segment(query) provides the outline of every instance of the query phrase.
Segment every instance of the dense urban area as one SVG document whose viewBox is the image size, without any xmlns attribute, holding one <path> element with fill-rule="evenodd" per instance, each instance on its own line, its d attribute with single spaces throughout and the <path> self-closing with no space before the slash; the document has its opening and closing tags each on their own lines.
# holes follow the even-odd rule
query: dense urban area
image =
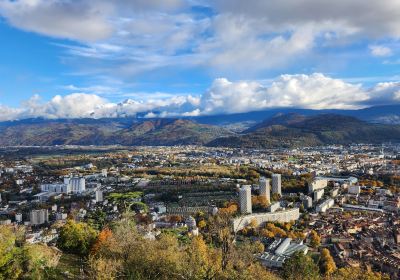
<svg viewBox="0 0 400 280">
<path fill-rule="evenodd" d="M 88 147 L 72 146 L 4 148 L 0 150 L 0 279 L 75 279 L 79 278 L 114 279 L 330 279 L 400 279 L 400 145 L 365 145 L 359 144 L 346 146 L 326 146 L 313 148 L 250 150 L 188 146 L 158 147 Z"/>
</svg>

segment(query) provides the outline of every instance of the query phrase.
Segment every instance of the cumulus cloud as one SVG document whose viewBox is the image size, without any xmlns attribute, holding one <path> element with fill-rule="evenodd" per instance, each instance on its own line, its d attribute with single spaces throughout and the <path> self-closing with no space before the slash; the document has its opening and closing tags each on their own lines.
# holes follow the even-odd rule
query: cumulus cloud
<svg viewBox="0 0 400 280">
<path fill-rule="evenodd" d="M 392 51 L 389 47 L 378 45 L 372 45 L 370 46 L 369 47 L 370 51 L 373 56 L 381 57 L 385 57 L 390 56 L 394 53 Z"/>
<path fill-rule="evenodd" d="M 367 101 L 366 103 L 370 105 L 382 105 L 396 103 L 400 102 L 400 82 L 383 82 L 377 84 L 372 88 L 370 89 L 369 94 L 370 92 L 370 97 Z"/>
<path fill-rule="evenodd" d="M 236 113 L 269 108 L 284 107 L 313 108 L 311 109 L 346 109 L 359 107 L 361 102 L 368 100 L 368 94 L 363 90 L 359 84 L 351 84 L 316 73 L 311 75 L 283 75 L 274 80 L 271 85 L 265 86 L 257 82 L 231 82 L 226 79 L 219 79 L 215 80 L 211 87 L 201 98 L 202 114 L 229 113 Z"/>
<path fill-rule="evenodd" d="M 11 108 L 4 106 L 0 106 L 0 120 L 10 120 L 40 117 L 52 119 L 59 118 L 92 118 L 115 117 L 136 116 L 140 113 L 146 117 L 170 117 L 224 114 L 237 113 L 260 110 L 271 108 L 288 107 L 316 109 L 352 109 L 365 107 L 370 105 L 400 103 L 400 82 L 379 83 L 370 88 L 365 88 L 360 84 L 349 83 L 342 80 L 329 77 L 319 73 L 308 75 L 301 74 L 295 75 L 281 75 L 267 85 L 261 83 L 257 81 L 230 81 L 225 78 L 216 79 L 202 95 L 197 96 L 187 95 L 148 99 L 143 101 L 130 99 L 117 103 L 111 102 L 106 99 L 94 94 L 80 93 L 75 93 L 64 96 L 57 95 L 47 102 L 42 101 L 38 96 L 34 96 L 19 108 Z"/>
</svg>

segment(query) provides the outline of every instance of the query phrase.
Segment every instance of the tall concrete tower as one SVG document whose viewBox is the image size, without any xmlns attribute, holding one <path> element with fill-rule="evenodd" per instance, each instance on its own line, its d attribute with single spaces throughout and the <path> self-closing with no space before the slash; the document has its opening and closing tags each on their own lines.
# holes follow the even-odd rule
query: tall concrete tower
<svg viewBox="0 0 400 280">
<path fill-rule="evenodd" d="M 270 180 L 263 177 L 261 178 L 260 179 L 259 186 L 260 196 L 261 196 L 265 197 L 268 203 L 270 203 Z"/>
<path fill-rule="evenodd" d="M 252 213 L 251 191 L 251 186 L 249 185 L 245 185 L 240 188 L 239 192 L 240 206 L 240 210 L 242 214 L 248 214 Z"/>
<path fill-rule="evenodd" d="M 102 190 L 96 190 L 95 194 L 95 198 L 96 202 L 103 202 L 103 194 Z"/>
<path fill-rule="evenodd" d="M 272 177 L 272 193 L 279 193 L 277 194 L 282 195 L 281 188 L 281 174 L 273 174 Z"/>
</svg>

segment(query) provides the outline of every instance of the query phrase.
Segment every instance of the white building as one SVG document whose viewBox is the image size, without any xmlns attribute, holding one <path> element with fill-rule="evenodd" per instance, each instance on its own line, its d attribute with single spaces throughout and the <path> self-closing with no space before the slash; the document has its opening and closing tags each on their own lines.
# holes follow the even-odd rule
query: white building
<svg viewBox="0 0 400 280">
<path fill-rule="evenodd" d="M 267 203 L 270 203 L 270 180 L 263 177 L 263 178 L 260 179 L 259 186 L 260 196 L 262 196 L 266 198 Z"/>
<path fill-rule="evenodd" d="M 42 184 L 40 185 L 41 189 L 42 192 L 55 193 L 63 193 L 67 194 L 72 193 L 83 193 L 86 189 L 85 178 L 81 177 L 64 177 L 64 183 L 60 183 Z"/>
<path fill-rule="evenodd" d="M 351 185 L 353 186 L 349 186 L 348 192 L 350 193 L 348 194 L 356 194 L 356 195 L 360 194 L 361 190 L 361 187 L 358 185 Z"/>
<path fill-rule="evenodd" d="M 316 202 L 322 198 L 324 194 L 324 189 L 319 189 L 321 190 L 314 191 L 313 196 L 313 200 Z"/>
<path fill-rule="evenodd" d="M 267 247 L 267 251 L 261 254 L 257 255 L 257 259 L 261 262 L 261 264 L 267 267 L 282 267 L 285 261 L 290 258 L 293 254 L 297 252 L 301 252 L 306 255 L 308 251 L 308 246 L 304 245 L 302 241 L 298 243 L 293 241 L 289 238 L 285 238 L 287 239 L 282 239 L 274 240 L 272 244 Z"/>
<path fill-rule="evenodd" d="M 42 184 L 40 185 L 42 193 L 43 192 L 48 192 L 59 193 L 63 193 L 67 194 L 71 192 L 71 188 L 69 184 L 57 183 L 53 183 L 51 184 Z"/>
<path fill-rule="evenodd" d="M 311 193 L 317 190 L 323 189 L 327 187 L 328 183 L 328 180 L 326 179 L 322 179 L 316 178 L 318 179 L 314 179 L 311 183 L 308 184 L 308 192 Z"/>
<path fill-rule="evenodd" d="M 332 189 L 330 193 L 332 197 L 336 197 L 339 193 L 339 188 L 335 187 L 337 188 Z"/>
<path fill-rule="evenodd" d="M 280 202 L 276 202 L 272 204 L 271 204 L 269 208 L 270 212 L 273 213 L 277 211 L 280 207 Z"/>
<path fill-rule="evenodd" d="M 56 213 L 56 220 L 66 220 L 68 216 L 67 213 L 58 213 L 60 212 Z"/>
<path fill-rule="evenodd" d="M 325 212 L 334 205 L 334 200 L 332 199 L 328 199 L 324 201 L 320 204 L 316 206 L 316 212 L 323 213 Z"/>
<path fill-rule="evenodd" d="M 24 182 L 24 180 L 22 179 L 17 179 L 16 182 L 17 185 L 22 185 Z"/>
<path fill-rule="evenodd" d="M 233 220 L 233 227 L 234 231 L 240 230 L 247 226 L 254 220 L 256 221 L 258 225 L 262 225 L 268 222 L 279 222 L 281 223 L 299 220 L 300 214 L 299 208 L 292 208 L 290 209 L 282 210 L 271 213 L 270 212 L 264 213 L 257 213 L 251 214 L 244 216 L 238 217 Z"/>
<path fill-rule="evenodd" d="M 23 218 L 22 219 L 22 214 L 20 213 L 16 213 L 15 216 L 15 220 L 17 223 L 21 223 Z"/>
<path fill-rule="evenodd" d="M 103 192 L 101 190 L 97 190 L 95 193 L 95 198 L 96 202 L 102 202 L 103 200 Z"/>
<path fill-rule="evenodd" d="M 48 210 L 46 209 L 42 209 L 38 210 L 32 210 L 30 213 L 30 221 L 31 225 L 40 225 L 45 223 L 48 222 Z"/>
<path fill-rule="evenodd" d="M 240 188 L 239 193 L 240 206 L 240 210 L 242 214 L 247 214 L 252 213 L 252 209 L 251 192 L 251 186 L 249 185 L 245 185 Z"/>
<path fill-rule="evenodd" d="M 311 208 L 312 207 L 312 203 L 313 201 L 311 197 L 306 195 L 305 195 L 301 197 L 301 200 L 303 205 L 305 209 Z"/>
<path fill-rule="evenodd" d="M 74 193 L 83 193 L 86 189 L 85 178 L 83 177 L 73 177 L 71 178 L 67 177 L 65 178 L 64 179 L 64 183 L 67 183 L 71 188 L 71 192 Z"/>
<path fill-rule="evenodd" d="M 282 195 L 281 188 L 281 174 L 273 174 L 272 177 L 272 193 L 276 193 L 280 195 Z"/>
</svg>

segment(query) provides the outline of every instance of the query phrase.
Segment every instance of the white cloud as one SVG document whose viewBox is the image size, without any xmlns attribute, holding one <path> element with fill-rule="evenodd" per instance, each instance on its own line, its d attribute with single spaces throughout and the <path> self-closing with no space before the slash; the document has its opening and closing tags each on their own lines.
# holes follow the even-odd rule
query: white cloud
<svg viewBox="0 0 400 280">
<path fill-rule="evenodd" d="M 279 34 L 269 35 L 268 27 L 264 28 L 264 23 L 262 20 L 246 18 L 242 16 L 228 15 L 219 15 L 214 20 L 212 24 L 214 35 L 208 40 L 200 45 L 199 50 L 203 53 L 208 54 L 209 58 L 206 63 L 216 69 L 221 70 L 227 70 L 237 72 L 251 72 L 285 66 L 286 63 L 298 55 L 303 54 L 312 49 L 314 44 L 315 28 L 310 25 L 304 25 L 294 30 L 290 30 L 287 34 Z"/>
<path fill-rule="evenodd" d="M 371 88 L 369 92 L 370 94 L 370 98 L 367 103 L 370 105 L 379 105 L 390 104 L 398 102 L 400 102 L 400 82 L 383 82 L 377 84 L 372 88 Z"/>
<path fill-rule="evenodd" d="M 400 38 L 400 0 L 377 1 L 373 0 L 343 0 L 331 1 L 309 0 L 252 0 L 248 1 L 236 0 L 210 0 L 205 2 L 209 12 L 201 12 L 193 6 L 205 5 L 203 1 L 183 0 L 134 0 L 130 1 L 118 0 L 113 1 L 99 0 L 0 0 L 0 15 L 15 27 L 54 37 L 66 38 L 78 41 L 82 44 L 63 45 L 67 50 L 68 57 L 67 62 L 79 66 L 78 73 L 90 76 L 103 75 L 125 80 L 132 79 L 132 76 L 170 66 L 178 68 L 206 67 L 219 75 L 223 74 L 248 73 L 247 78 L 253 73 L 273 69 L 282 69 L 312 53 L 316 47 L 337 42 L 351 43 L 353 39 L 366 38 L 372 41 L 379 38 Z M 371 45 L 372 54 L 382 56 L 390 55 L 389 47 Z"/>
<path fill-rule="evenodd" d="M 22 29 L 56 37 L 73 39 L 83 41 L 94 41 L 108 37 L 112 32 L 112 27 L 109 23 L 107 18 L 113 8 L 105 2 L 92 2 L 79 0 L 75 1 L 41 0 L 19 0 L 15 1 L 3 0 L 0 3 L 0 14 L 11 24 Z"/>
<path fill-rule="evenodd" d="M 361 87 L 361 85 L 346 83 L 338 79 L 333 79 L 317 73 L 310 75 L 283 75 L 274 80 L 271 85 L 265 86 L 257 82 L 231 82 L 226 79 L 219 79 L 215 80 L 210 89 L 201 97 L 201 104 L 202 114 L 231 113 L 235 113 L 279 107 L 293 107 L 319 109 L 347 109 L 360 107 L 360 102 L 368 101 L 368 95 Z"/>
<path fill-rule="evenodd" d="M 378 45 L 372 45 L 370 46 L 369 47 L 370 51 L 373 56 L 381 57 L 385 57 L 390 56 L 394 53 L 392 51 L 389 47 Z"/>
<path fill-rule="evenodd" d="M 34 96 L 19 108 L 11 108 L 0 105 L 0 121 L 39 117 L 54 119 L 55 118 L 80 118 L 91 117 L 95 118 L 133 116 L 139 113 L 144 113 L 146 117 L 168 117 L 208 115 L 236 113 L 282 107 L 288 107 L 318 109 L 349 109 L 360 108 L 370 105 L 400 103 L 400 82 L 379 83 L 371 88 L 363 88 L 361 84 L 352 84 L 339 79 L 332 78 L 319 73 L 309 75 L 281 75 L 267 85 L 261 83 L 257 81 L 242 81 L 232 82 L 225 78 L 216 79 L 205 93 L 199 96 L 186 95 L 182 96 L 171 96 L 156 94 L 154 98 L 141 101 L 130 99 L 117 103 L 110 102 L 106 99 L 94 94 L 76 93 L 70 94 L 63 97 L 58 95 L 46 102 L 41 101 L 39 96 Z M 70 89 L 80 89 L 71 85 Z"/>
<path fill-rule="evenodd" d="M 235 0 L 226 1 L 224 0 L 215 0 L 213 1 L 219 13 L 230 13 L 236 15 L 242 15 L 246 17 L 261 19 L 264 21 L 264 25 L 276 31 L 289 30 L 305 24 L 312 24 L 318 27 L 345 34 L 357 34 L 374 38 L 379 37 L 400 37 L 400 2 L 396 0 L 375 1 L 373 0 L 354 0 L 350 1 L 346 0 L 327 1 L 313 0 L 270 0 L 266 1 L 260 0 L 251 0 L 247 1 Z"/>
</svg>

